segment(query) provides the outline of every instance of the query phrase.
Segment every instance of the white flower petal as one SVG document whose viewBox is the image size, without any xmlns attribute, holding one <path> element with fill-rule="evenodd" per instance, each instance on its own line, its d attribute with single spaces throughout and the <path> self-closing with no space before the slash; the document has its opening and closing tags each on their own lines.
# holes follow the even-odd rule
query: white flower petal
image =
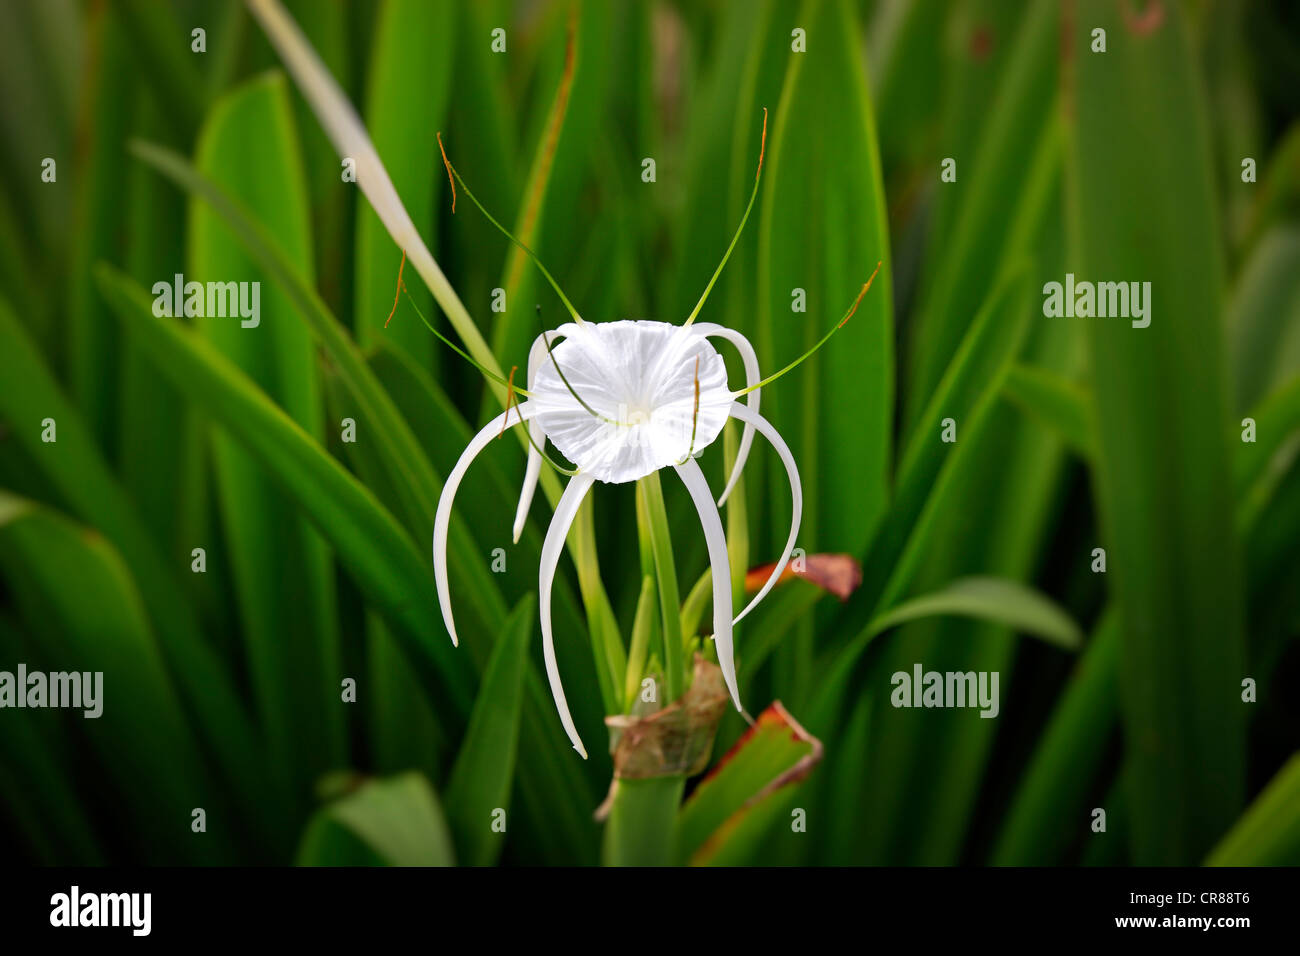
<svg viewBox="0 0 1300 956">
<path fill-rule="evenodd" d="M 563 725 L 574 747 L 585 760 L 588 756 L 572 720 L 563 689 L 555 656 L 551 615 L 551 598 L 553 581 L 568 532 L 579 508 L 594 480 L 590 475 L 580 474 L 570 479 L 558 503 L 541 551 L 539 571 L 539 602 L 545 664 L 555 703 Z"/>
<path fill-rule="evenodd" d="M 457 490 L 471 463 L 488 444 L 501 433 L 504 420 L 509 416 L 515 421 L 526 421 L 535 413 L 531 403 L 525 402 L 499 415 L 481 429 L 468 444 L 444 484 L 436 511 L 432 546 L 436 588 L 445 625 L 454 646 L 458 645 L 449 593 L 447 559 L 447 540 L 452 507 Z"/>
<path fill-rule="evenodd" d="M 745 370 L 747 388 L 761 380 L 760 369 L 755 350 L 747 338 L 741 332 L 713 323 L 698 323 L 693 326 L 699 334 L 722 338 L 732 343 L 740 353 Z M 726 487 L 716 503 L 722 507 L 739 480 L 751 448 L 754 434 L 754 426 L 746 422 L 734 465 Z M 760 388 L 748 393 L 747 405 L 756 415 L 760 408 Z"/>
<path fill-rule="evenodd" d="M 674 463 L 710 445 L 720 433 L 732 401 L 723 360 L 707 339 L 691 330 L 659 322 L 622 320 L 613 322 L 583 324 L 553 350 L 555 362 L 543 362 L 531 392 L 547 438 L 580 470 L 605 483 L 631 482 Z M 696 405 L 697 367 L 699 389 L 698 412 Z M 588 407 L 574 399 L 574 391 Z"/>
<path fill-rule="evenodd" d="M 734 623 L 741 621 L 770 591 L 784 570 L 794 548 L 802 514 L 802 489 L 796 462 L 788 447 L 775 428 L 766 420 L 738 403 L 732 403 L 731 416 L 747 424 L 751 424 L 770 441 L 785 466 L 791 486 L 792 500 L 792 516 L 791 529 L 785 550 L 768 579 L 758 593 L 735 619 Z"/>
<path fill-rule="evenodd" d="M 522 533 L 536 489 L 542 463 L 541 449 L 546 439 L 543 424 L 535 417 L 529 426 L 532 441 L 528 450 L 525 476 L 523 481 L 513 529 L 513 541 L 517 544 Z M 546 341 L 550 341 L 552 349 L 577 326 L 573 323 L 566 323 L 555 330 L 538 336 L 530 349 L 527 372 L 527 390 L 533 388 L 538 370 L 543 362 L 549 360 Z"/>
<path fill-rule="evenodd" d="M 248 7 L 262 26 L 341 158 L 354 160 L 357 183 L 397 246 L 405 253 L 477 360 L 496 370 L 496 364 L 460 300 L 426 246 L 403 205 L 390 178 L 357 113 L 293 19 L 276 0 L 247 0 Z"/>
<path fill-rule="evenodd" d="M 720 668 L 737 710 L 742 709 L 736 680 L 732 628 L 732 598 L 729 562 L 725 535 L 720 516 L 705 478 L 697 462 L 692 458 L 687 458 L 685 462 L 675 467 L 695 503 L 702 525 L 708 549 L 712 573 L 713 597 L 714 640 Z"/>
<path fill-rule="evenodd" d="M 522 482 L 520 499 L 518 503 L 512 534 L 513 542 L 518 543 L 525 525 L 539 478 L 542 461 L 542 457 L 539 451 L 530 445 L 527 455 L 525 475 Z M 535 420 L 529 424 L 533 444 L 540 448 L 545 440 L 545 434 Z"/>
</svg>

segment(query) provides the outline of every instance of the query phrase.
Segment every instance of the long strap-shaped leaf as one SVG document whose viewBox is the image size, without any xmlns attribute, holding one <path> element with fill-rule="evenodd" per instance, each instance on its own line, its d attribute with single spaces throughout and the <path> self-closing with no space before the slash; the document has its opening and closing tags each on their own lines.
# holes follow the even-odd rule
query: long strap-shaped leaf
<svg viewBox="0 0 1300 956">
<path fill-rule="evenodd" d="M 1068 33 L 1073 66 L 1067 158 L 1072 265 L 1079 274 L 1095 280 L 1139 279 L 1148 284 L 1146 328 L 1119 317 L 1084 322 L 1098 429 L 1095 487 L 1111 572 L 1107 577 L 1121 611 L 1120 692 L 1129 761 L 1130 845 L 1136 864 L 1197 863 L 1240 811 L 1244 799 L 1246 710 L 1238 698 L 1244 648 L 1239 540 L 1234 525 L 1230 449 L 1225 432 L 1229 419 L 1221 314 L 1223 263 L 1207 119 L 1193 43 L 1180 5 L 1165 4 L 1163 20 L 1144 33 L 1129 26 L 1119 5 L 1099 5 L 1087 25 L 1075 20 Z M 1091 29 L 1104 27 L 1110 43 L 1105 58 L 1090 54 Z"/>
<path fill-rule="evenodd" d="M 1300 754 L 1295 754 L 1284 765 L 1223 839 L 1219 843 L 1205 862 L 1212 866 L 1245 866 L 1300 865 Z"/>
<path fill-rule="evenodd" d="M 495 813 L 508 811 L 519 743 L 520 719 L 529 640 L 534 628 L 535 599 L 530 593 L 513 610 L 488 665 L 468 728 L 443 796 L 463 863 L 479 866 L 495 864 L 500 855 L 506 831 L 492 826 Z"/>
<path fill-rule="evenodd" d="M 170 319 L 153 317 L 149 298 L 136 283 L 110 267 L 100 267 L 97 276 L 105 295 L 144 351 L 174 383 L 239 439 L 290 491 L 322 534 L 333 544 L 341 561 L 373 605 L 392 623 L 409 659 L 427 688 L 435 689 L 433 703 L 453 714 L 467 714 L 471 708 L 469 656 L 456 652 L 439 629 L 429 569 L 412 542 L 374 496 L 239 372 L 203 342 Z M 563 772 L 563 746 L 539 715 L 550 711 L 549 699 L 530 671 L 528 706 L 538 716 L 526 724 L 527 743 L 520 781 L 548 778 L 553 800 L 563 804 L 545 812 L 571 848 L 593 839 L 590 830 L 582 825 L 583 809 L 594 802 L 578 774 Z"/>
<path fill-rule="evenodd" d="M 334 365 L 343 388 L 374 427 L 376 449 L 405 504 L 402 511 L 411 526 L 423 521 L 431 530 L 441 484 L 414 434 L 348 335 L 317 294 L 288 263 L 276 244 L 233 198 L 196 171 L 178 153 L 139 142 L 133 148 L 136 154 L 191 194 L 210 203 L 249 251 L 250 256 L 284 289 Z M 545 762 L 564 760 L 567 750 L 561 737 L 551 734 L 549 725 L 539 723 L 541 714 L 550 713 L 550 696 L 532 668 L 527 677 L 530 710 L 539 715 L 539 721 L 526 721 L 527 735 L 542 734 L 525 752 L 521 773 L 532 773 Z M 481 613 L 491 620 L 490 633 L 497 633 L 507 613 L 485 564 L 465 561 L 462 571 L 462 586 L 469 586 Z M 584 575 L 582 569 L 594 564 L 594 534 L 579 534 L 569 541 L 589 612 L 613 618 L 599 575 Z M 572 819 L 566 842 L 572 843 L 588 833 L 576 808 L 594 803 L 595 795 L 582 786 L 581 778 L 571 774 L 560 777 L 564 785 L 575 789 L 552 813 Z M 473 545 L 460 522 L 452 522 L 452 546 L 459 552 Z M 541 476 L 543 490 L 554 503 L 562 491 L 553 474 L 545 470 Z M 488 649 L 478 642 L 467 650 L 484 664 Z"/>
<path fill-rule="evenodd" d="M 198 805 L 218 819 L 231 811 L 215 790 L 215 778 L 202 766 L 201 749 L 166 668 L 131 574 L 118 551 L 105 539 L 52 510 L 0 491 L 0 567 L 34 629 L 49 628 L 49 634 L 41 633 L 41 651 L 59 672 L 73 663 L 80 677 L 80 703 L 97 716 L 75 722 L 74 738 L 86 740 L 107 771 L 107 782 L 132 825 L 140 859 L 155 863 L 232 862 L 231 841 L 174 839 L 179 825 Z M 62 736 L 68 728 L 42 721 L 37 724 Z M 76 774 L 74 751 L 69 749 L 65 773 Z M 76 597 L 69 601 L 69 586 L 75 583 Z"/>
<path fill-rule="evenodd" d="M 130 501 L 94 445 L 75 408 L 68 401 L 6 303 L 0 300 L 0 403 L 0 411 L 9 421 L 26 423 L 15 431 L 15 438 L 26 445 L 50 485 L 83 521 L 96 527 L 117 547 L 133 572 L 157 630 L 163 654 L 220 765 L 223 775 L 239 790 L 241 801 L 251 806 L 278 807 L 263 780 L 262 750 L 248 715 L 236 695 L 231 677 L 208 644 L 170 566 L 164 561 Z M 32 408 L 55 421 L 57 441 L 47 444 L 40 441 L 40 418 L 32 422 Z M 276 816 L 268 810 L 267 821 Z"/>
<path fill-rule="evenodd" d="M 391 778 L 370 781 L 318 812 L 304 833 L 297 861 L 302 866 L 328 866 L 378 864 L 394 866 L 449 866 L 455 863 L 450 833 L 436 795 L 427 780 L 418 773 L 408 772 Z"/>
<path fill-rule="evenodd" d="M 101 289 L 128 332 L 176 387 L 207 411 L 280 480 L 337 551 L 340 558 L 370 601 L 384 611 L 407 639 L 413 665 L 427 669 L 436 665 L 436 672 L 425 672 L 429 686 L 439 687 L 464 710 L 468 710 L 466 659 L 455 655 L 435 627 L 430 599 L 430 582 L 422 557 L 394 519 L 355 478 L 330 456 L 246 377 L 207 343 L 170 318 L 154 318 L 148 296 L 133 280 L 111 267 L 101 266 L 96 272 Z"/>
</svg>

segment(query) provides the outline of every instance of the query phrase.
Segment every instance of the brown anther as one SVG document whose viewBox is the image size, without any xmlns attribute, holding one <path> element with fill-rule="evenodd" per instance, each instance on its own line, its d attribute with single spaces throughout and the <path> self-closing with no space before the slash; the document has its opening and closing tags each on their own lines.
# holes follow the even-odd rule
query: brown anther
<svg viewBox="0 0 1300 956">
<path fill-rule="evenodd" d="M 452 168 L 442 143 L 440 130 L 436 134 L 439 147 L 448 175 L 451 188 L 451 197 L 452 199 L 451 210 L 453 214 L 455 213 L 456 195 L 454 178 L 452 172 Z"/>
<path fill-rule="evenodd" d="M 406 258 L 405 250 L 403 248 L 399 265 L 399 270 L 393 305 L 389 315 L 383 326 L 387 328 L 396 310 L 401 292 L 404 288 L 402 275 Z"/>
<path fill-rule="evenodd" d="M 855 313 L 860 302 L 865 295 L 881 267 L 883 261 L 878 261 L 877 266 L 869 278 L 864 284 L 851 308 L 836 328 L 842 328 Z"/>
</svg>

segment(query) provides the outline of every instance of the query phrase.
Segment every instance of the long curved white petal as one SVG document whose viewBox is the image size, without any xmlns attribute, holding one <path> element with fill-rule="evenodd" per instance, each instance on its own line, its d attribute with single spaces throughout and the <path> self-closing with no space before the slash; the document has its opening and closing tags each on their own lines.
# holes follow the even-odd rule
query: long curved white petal
<svg viewBox="0 0 1300 956">
<path fill-rule="evenodd" d="M 801 484 L 795 459 L 777 430 L 765 419 L 738 403 L 733 403 L 730 412 L 731 416 L 753 426 L 767 438 L 777 452 L 785 466 L 791 486 L 792 498 L 792 519 L 790 532 L 786 547 L 780 559 L 763 587 L 735 619 L 734 624 L 742 620 L 770 591 L 784 570 L 793 551 L 801 520 L 803 500 Z"/>
<path fill-rule="evenodd" d="M 526 469 L 513 527 L 513 543 L 518 543 L 525 525 L 539 478 L 542 461 L 541 453 L 537 450 L 545 440 L 544 433 L 537 421 L 529 424 L 532 441 L 537 447 L 530 446 L 527 454 Z"/>
<path fill-rule="evenodd" d="M 355 162 L 356 182 L 397 246 L 405 252 L 475 359 L 497 372 L 497 362 L 462 303 L 429 251 L 404 206 L 358 114 L 293 19 L 276 0 L 247 0 L 247 4 L 274 46 L 340 157 Z"/>
<path fill-rule="evenodd" d="M 747 388 L 761 380 L 759 365 L 755 351 L 748 339 L 740 332 L 715 323 L 698 323 L 694 326 L 699 333 L 707 337 L 716 336 L 732 343 L 740 354 L 745 370 Z M 746 422 L 735 462 L 727 484 L 717 503 L 719 507 L 723 506 L 738 481 L 752 446 L 754 426 Z M 761 388 L 748 393 L 748 408 L 755 414 L 759 413 Z"/>
<path fill-rule="evenodd" d="M 557 505 L 542 548 L 539 567 L 539 603 L 545 664 L 549 681 L 557 709 L 563 725 L 574 747 L 585 760 L 588 756 L 572 720 L 563 689 L 555 656 L 551 615 L 551 598 L 553 581 L 567 535 L 580 505 L 594 481 L 590 475 L 579 474 L 569 481 Z"/>
<path fill-rule="evenodd" d="M 534 420 L 529 426 L 532 441 L 528 450 L 526 468 L 513 528 L 513 541 L 517 544 L 524 528 L 538 482 L 542 461 L 540 450 L 546 439 L 542 423 Z M 546 342 L 542 335 L 538 335 L 530 349 L 527 372 L 527 388 L 532 390 L 538 369 L 548 356 Z M 550 336 L 551 348 L 555 346 L 557 340 L 569 334 L 569 330 L 577 326 L 572 323 L 568 323 L 551 332 L 542 334 Z"/>
<path fill-rule="evenodd" d="M 727 686 L 738 711 L 742 709 L 736 680 L 732 628 L 732 599 L 728 552 L 721 519 L 704 475 L 696 461 L 688 456 L 685 462 L 674 467 L 691 495 L 700 517 L 708 549 L 712 572 L 713 596 L 714 641 L 720 667 Z"/>
<path fill-rule="evenodd" d="M 518 416 L 517 420 L 527 421 L 535 411 L 529 402 L 525 402 L 499 415 L 481 429 L 468 444 L 444 484 L 436 510 L 432 548 L 436 587 L 444 622 L 453 644 L 459 645 L 452 614 L 448 582 L 447 555 L 447 539 L 453 502 L 458 488 L 472 462 L 490 442 L 500 434 L 507 416 Z"/>
</svg>

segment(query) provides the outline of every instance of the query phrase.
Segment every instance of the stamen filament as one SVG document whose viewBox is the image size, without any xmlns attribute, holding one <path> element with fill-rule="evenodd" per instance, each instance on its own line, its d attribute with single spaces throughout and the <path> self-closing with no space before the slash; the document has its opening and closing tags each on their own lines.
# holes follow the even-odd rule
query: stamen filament
<svg viewBox="0 0 1300 956">
<path fill-rule="evenodd" d="M 700 360 L 698 354 L 695 361 L 694 380 L 694 402 L 691 437 L 687 455 L 679 461 L 678 465 L 684 464 L 686 460 L 692 457 L 697 430 L 700 399 L 699 366 Z"/>
<path fill-rule="evenodd" d="M 544 462 L 556 471 L 568 477 L 574 477 L 580 473 L 580 469 L 571 469 L 560 465 L 553 460 L 537 443 L 533 438 L 530 430 L 526 428 L 524 430 L 528 441 L 532 448 L 538 452 Z"/>
<path fill-rule="evenodd" d="M 551 345 L 544 330 L 541 337 L 549 356 L 563 384 L 578 403 L 594 417 L 601 418 L 576 392 L 569 383 L 559 366 L 552 352 Z M 542 319 L 542 309 L 539 303 L 535 307 L 539 325 Z M 609 422 L 608 418 L 602 420 Z"/>
<path fill-rule="evenodd" d="M 565 376 L 554 356 L 547 333 L 542 333 L 542 339 L 552 363 L 563 384 L 576 401 L 592 416 L 605 423 L 616 425 L 624 424 L 608 418 L 602 415 L 596 411 L 578 395 Z"/>
<path fill-rule="evenodd" d="M 838 331 L 846 324 L 856 311 L 860 302 L 870 287 L 882 264 L 878 262 L 876 268 L 862 287 L 854 301 L 841 320 L 824 335 L 813 347 L 779 371 L 741 390 L 730 393 L 733 400 L 760 388 L 764 387 L 780 378 L 801 364 L 815 353 Z"/>
<path fill-rule="evenodd" d="M 768 108 L 764 107 L 763 127 L 758 165 L 756 172 L 755 181 L 751 196 L 740 223 L 721 261 L 705 289 L 701 297 L 685 322 L 685 326 L 690 326 L 697 317 L 733 251 L 745 226 L 757 196 L 765 148 L 765 144 Z"/>
<path fill-rule="evenodd" d="M 399 285 L 399 292 L 406 293 L 408 301 L 426 327 L 431 332 L 442 342 L 471 364 L 482 374 L 489 379 L 503 386 L 509 387 L 510 383 L 503 377 L 492 371 L 476 360 L 436 329 L 416 304 L 403 283 Z M 514 390 L 516 394 L 531 398 L 531 391 L 515 386 Z"/>
<path fill-rule="evenodd" d="M 693 454 L 693 448 L 697 430 L 700 401 L 700 392 L 699 369 L 700 359 L 697 354 L 695 362 L 694 377 L 694 401 L 691 439 L 688 451 L 688 457 Z"/>
<path fill-rule="evenodd" d="M 525 427 L 524 431 L 528 442 L 544 462 L 556 471 L 569 477 L 573 477 L 579 474 L 579 469 L 570 469 L 556 463 L 533 438 L 531 428 Z M 516 424 L 527 425 L 522 416 L 522 412 L 518 411 L 519 407 L 517 397 L 512 390 L 508 390 L 506 406 L 501 432 L 497 435 L 498 439 L 503 436 L 508 420 L 508 416 L 512 403 L 516 409 L 519 420 Z M 511 372 L 511 382 L 516 368 L 516 365 Z"/>
<path fill-rule="evenodd" d="M 461 188 L 492 225 L 527 255 L 534 263 L 560 298 L 576 323 L 581 325 L 584 321 L 556 281 L 535 253 L 495 219 L 486 209 L 468 187 L 459 173 L 450 162 L 443 147 L 440 132 L 437 132 L 437 138 L 444 162 L 450 177 L 453 178 L 453 214 L 455 183 L 459 183 Z"/>
</svg>

